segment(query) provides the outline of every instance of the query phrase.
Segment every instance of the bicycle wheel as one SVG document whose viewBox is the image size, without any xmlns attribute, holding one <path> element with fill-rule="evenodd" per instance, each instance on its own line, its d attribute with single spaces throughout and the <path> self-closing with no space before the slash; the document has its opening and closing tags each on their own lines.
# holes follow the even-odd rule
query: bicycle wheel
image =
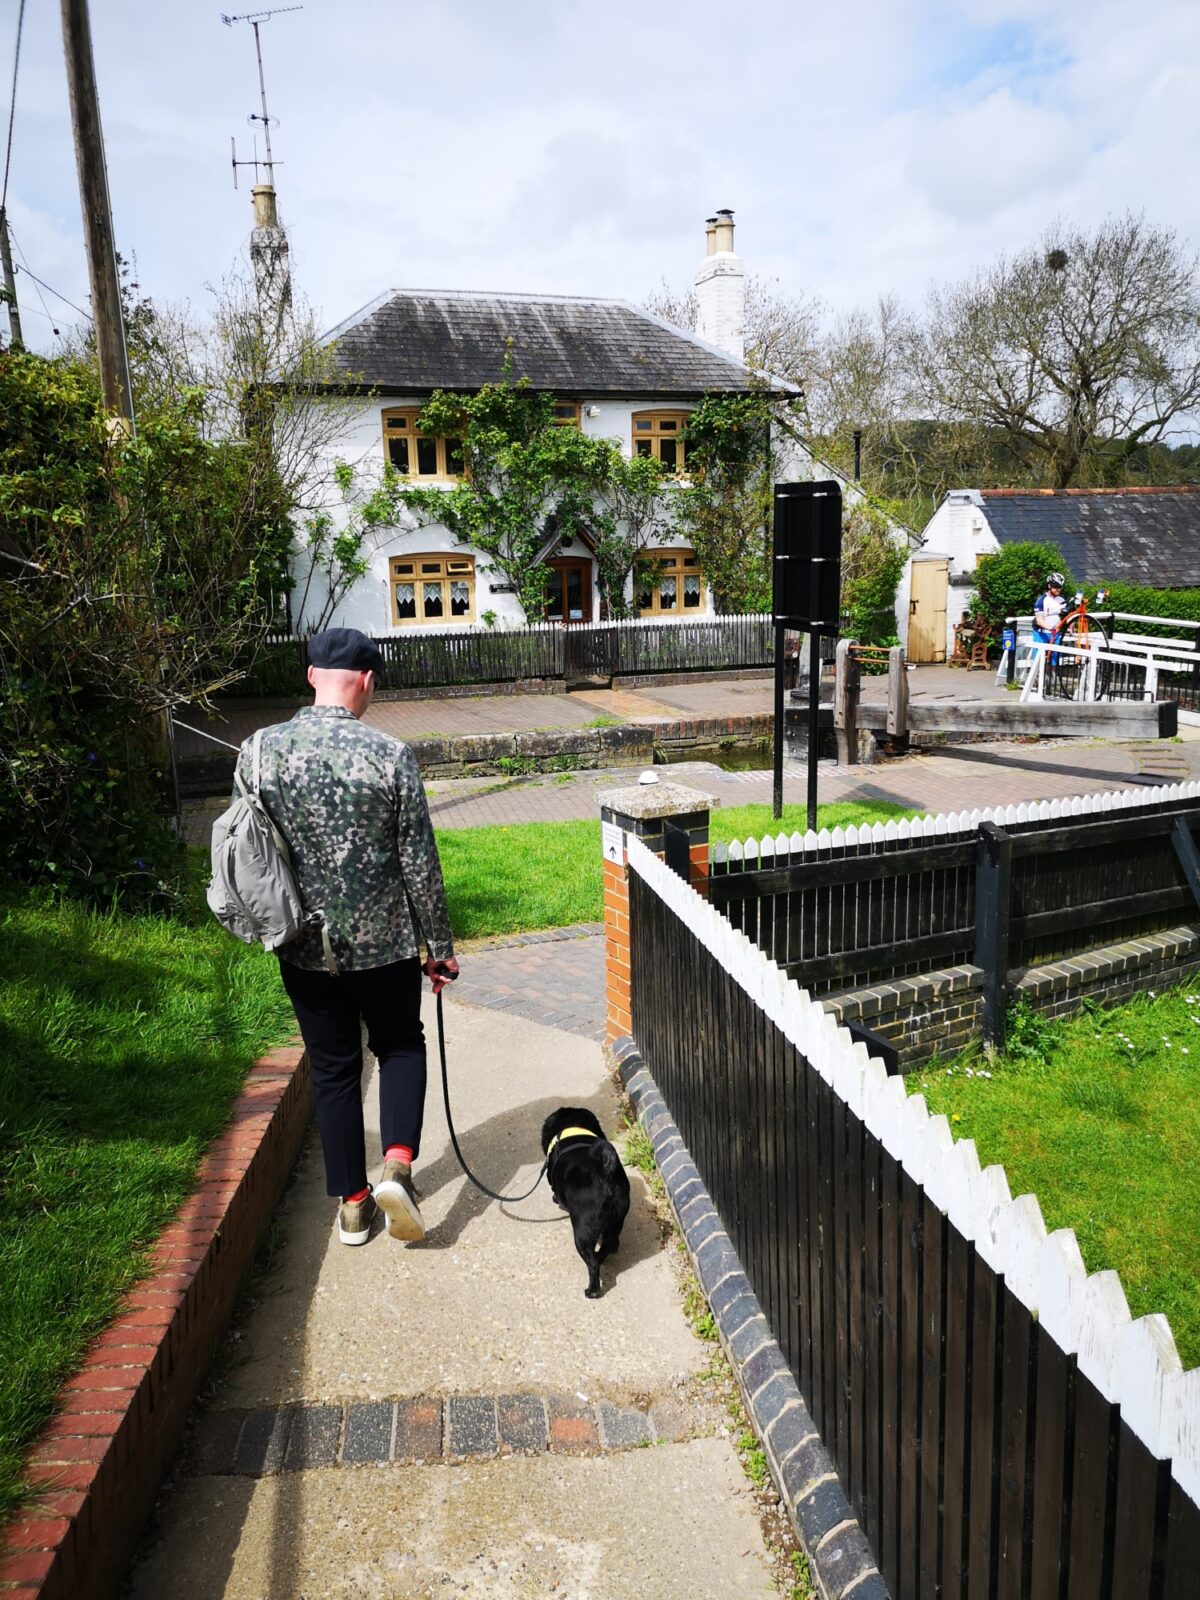
<svg viewBox="0 0 1200 1600">
<path fill-rule="evenodd" d="M 1099 641 L 1101 648 L 1107 648 L 1111 643 L 1111 626 L 1105 620 L 1076 611 L 1065 616 L 1058 638 L 1066 646 L 1085 649 Z M 1095 700 L 1110 699 L 1113 667 L 1111 662 L 1102 661 L 1097 664 L 1094 691 Z M 1060 670 L 1064 669 L 1076 682 L 1083 667 L 1081 658 L 1076 657 L 1060 658 Z"/>
</svg>

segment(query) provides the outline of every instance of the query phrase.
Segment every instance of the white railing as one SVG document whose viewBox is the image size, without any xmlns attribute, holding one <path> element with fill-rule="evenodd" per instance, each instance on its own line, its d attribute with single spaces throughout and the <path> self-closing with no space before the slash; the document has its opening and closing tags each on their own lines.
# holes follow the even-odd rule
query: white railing
<svg viewBox="0 0 1200 1600">
<path fill-rule="evenodd" d="M 931 1115 L 922 1094 L 908 1095 L 901 1077 L 892 1077 L 824 1008 L 637 839 L 628 838 L 628 864 L 685 925 L 945 1215 L 1066 1354 L 1077 1356 L 1079 1368 L 1109 1402 L 1120 1407 L 1123 1420 L 1157 1459 L 1170 1461 L 1173 1477 L 1193 1500 L 1200 1502 L 1200 1366 L 1184 1371 L 1167 1318 L 1158 1312 L 1132 1319 L 1117 1271 L 1087 1272 L 1073 1229 L 1047 1230 L 1035 1195 L 1013 1196 L 1003 1166 L 981 1167 L 974 1140 L 955 1140 L 946 1115 Z"/>
<path fill-rule="evenodd" d="M 1158 641 L 1123 637 L 1119 649 L 1105 644 L 1100 634 L 1083 645 L 1032 639 L 1024 643 L 1030 657 L 1020 695 L 1021 703 L 1045 700 L 1045 677 L 1048 657 L 1078 660 L 1082 666 L 1073 698 L 1077 701 L 1095 701 L 1103 698 L 1100 668 L 1103 663 L 1131 666 L 1145 671 L 1141 699 L 1152 702 L 1158 699 L 1158 674 L 1191 670 L 1200 664 L 1195 649 L 1184 644 L 1174 649 L 1175 641 Z"/>
</svg>

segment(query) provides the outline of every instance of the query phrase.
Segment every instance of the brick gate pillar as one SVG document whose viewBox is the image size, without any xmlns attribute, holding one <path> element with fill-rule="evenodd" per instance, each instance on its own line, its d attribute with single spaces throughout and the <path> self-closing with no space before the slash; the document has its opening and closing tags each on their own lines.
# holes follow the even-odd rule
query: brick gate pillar
<svg viewBox="0 0 1200 1600">
<path fill-rule="evenodd" d="M 657 781 L 600 793 L 604 876 L 605 965 L 607 1037 L 609 1041 L 632 1035 L 629 899 L 626 858 L 627 837 L 632 834 L 702 893 L 706 891 L 709 868 L 709 815 L 712 797 L 678 783 Z"/>
</svg>

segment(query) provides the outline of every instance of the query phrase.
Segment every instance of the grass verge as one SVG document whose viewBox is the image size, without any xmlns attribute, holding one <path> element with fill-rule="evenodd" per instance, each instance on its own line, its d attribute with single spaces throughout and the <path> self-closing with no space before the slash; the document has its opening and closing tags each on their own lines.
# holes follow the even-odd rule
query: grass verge
<svg viewBox="0 0 1200 1600">
<path fill-rule="evenodd" d="M 464 940 L 601 920 L 602 914 L 602 865 L 599 821 L 589 820 L 438 830 L 437 839 L 455 937 Z M 804 807 L 785 807 L 782 822 L 774 824 L 769 805 L 748 805 L 711 812 L 711 840 L 715 843 L 806 827 Z M 914 814 L 885 802 L 846 802 L 820 807 L 819 820 L 822 827 L 846 826 Z"/>
<path fill-rule="evenodd" d="M 1049 1022 L 1022 1006 L 1015 1009 L 1007 1053 L 991 1062 L 976 1053 L 937 1063 L 905 1080 L 910 1092 L 923 1092 L 932 1113 L 946 1113 L 957 1136 L 974 1138 L 982 1164 L 1003 1163 L 1013 1194 L 1035 1193 L 1048 1229 L 1073 1227 L 1088 1271 L 1117 1270 L 1134 1317 L 1157 1311 L 1168 1316 L 1184 1368 L 1200 1364 L 1200 1100 L 1200 994 L 1183 989 L 1145 996 L 1106 1012 L 1092 1006 L 1076 1017 Z"/>
<path fill-rule="evenodd" d="M 22 1451 L 50 1415 L 57 1386 L 74 1370 L 89 1339 L 112 1317 L 122 1294 L 142 1272 L 144 1252 L 189 1191 L 204 1147 L 222 1127 L 248 1067 L 264 1049 L 290 1036 L 295 1024 L 272 958 L 234 942 L 212 919 L 98 914 L 77 906 L 9 899 L 0 903 L 6 974 L 0 989 L 0 1350 L 0 1518 L 20 1500 Z"/>
</svg>

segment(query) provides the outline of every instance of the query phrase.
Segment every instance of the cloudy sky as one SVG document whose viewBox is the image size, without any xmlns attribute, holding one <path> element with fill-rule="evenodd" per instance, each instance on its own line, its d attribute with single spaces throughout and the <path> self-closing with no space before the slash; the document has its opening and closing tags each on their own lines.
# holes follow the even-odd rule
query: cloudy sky
<svg viewBox="0 0 1200 1600">
<path fill-rule="evenodd" d="M 1190 0 L 858 0 L 851 6 L 788 0 L 691 0 L 686 6 L 557 0 L 312 0 L 262 26 L 279 196 L 298 284 L 330 326 L 390 286 L 594 293 L 642 300 L 663 279 L 685 288 L 703 252 L 703 219 L 719 206 L 736 210 L 738 248 L 749 270 L 838 310 L 892 292 L 916 300 L 930 282 L 964 275 L 1062 217 L 1087 224 L 1132 207 L 1200 246 L 1200 5 Z M 249 173 L 232 189 L 229 136 L 249 156 L 258 92 L 252 29 L 195 0 L 92 0 L 92 25 L 118 248 L 135 257 L 143 293 L 196 304 L 245 249 L 250 223 Z M 8 204 L 21 262 L 75 305 L 86 306 L 86 270 L 56 0 L 26 0 Z M 47 350 L 76 313 L 19 275 L 29 340 Z M 0 104 L 6 112 L 19 0 L 0 0 Z"/>
</svg>

